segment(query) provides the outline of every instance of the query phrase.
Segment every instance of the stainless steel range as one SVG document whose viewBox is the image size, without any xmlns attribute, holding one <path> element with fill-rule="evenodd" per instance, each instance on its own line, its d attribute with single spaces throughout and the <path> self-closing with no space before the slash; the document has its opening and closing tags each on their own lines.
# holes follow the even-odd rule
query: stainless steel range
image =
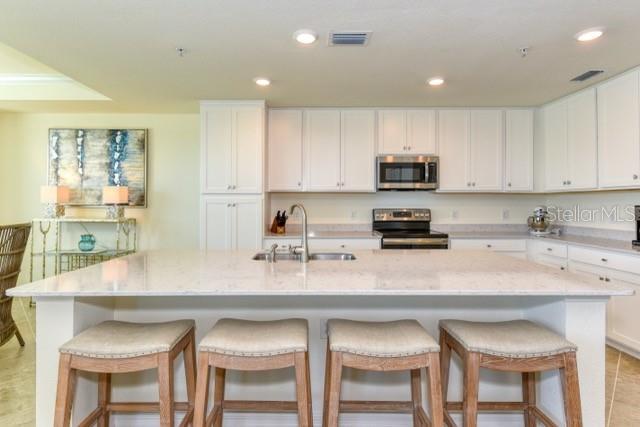
<svg viewBox="0 0 640 427">
<path fill-rule="evenodd" d="M 431 214 L 430 209 L 373 209 L 373 230 L 382 234 L 382 249 L 448 249 L 448 234 L 430 230 Z"/>
</svg>

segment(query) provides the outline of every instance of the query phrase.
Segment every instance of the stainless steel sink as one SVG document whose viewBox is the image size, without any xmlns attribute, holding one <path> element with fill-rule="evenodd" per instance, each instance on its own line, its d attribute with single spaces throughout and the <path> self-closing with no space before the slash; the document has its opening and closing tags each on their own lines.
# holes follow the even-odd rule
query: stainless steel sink
<svg viewBox="0 0 640 427">
<path fill-rule="evenodd" d="M 353 254 L 349 253 L 312 253 L 309 257 L 310 260 L 327 260 L 348 261 L 354 260 L 357 258 Z"/>
<path fill-rule="evenodd" d="M 355 260 L 356 258 L 353 254 L 349 253 L 313 253 L 309 255 L 309 260 L 323 260 L 346 261 Z M 301 257 L 301 254 L 283 253 L 276 253 L 275 257 L 275 261 L 300 261 Z M 258 261 L 267 261 L 271 258 L 271 253 L 258 253 L 251 259 Z"/>
</svg>

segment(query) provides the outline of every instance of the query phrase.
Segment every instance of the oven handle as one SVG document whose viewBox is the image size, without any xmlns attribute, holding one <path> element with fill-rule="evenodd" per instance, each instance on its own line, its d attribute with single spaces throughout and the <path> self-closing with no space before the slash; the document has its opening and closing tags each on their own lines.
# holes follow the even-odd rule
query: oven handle
<svg viewBox="0 0 640 427">
<path fill-rule="evenodd" d="M 433 244 L 439 244 L 448 245 L 448 238 L 383 238 L 383 244 L 387 245 L 400 244 L 405 244 L 403 245 L 412 244 L 418 245 Z"/>
</svg>

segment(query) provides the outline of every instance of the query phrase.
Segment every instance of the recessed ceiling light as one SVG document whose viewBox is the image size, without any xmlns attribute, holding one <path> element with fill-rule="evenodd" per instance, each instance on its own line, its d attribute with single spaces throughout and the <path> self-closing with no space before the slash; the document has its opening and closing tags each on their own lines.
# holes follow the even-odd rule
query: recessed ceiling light
<svg viewBox="0 0 640 427">
<path fill-rule="evenodd" d="M 254 82 L 259 86 L 265 87 L 270 85 L 271 83 L 269 79 L 263 77 L 259 77 L 254 79 Z"/>
<path fill-rule="evenodd" d="M 604 32 L 605 31 L 601 28 L 593 28 L 582 31 L 575 35 L 575 37 L 578 41 L 582 42 L 586 42 L 594 40 L 602 36 Z"/>
<path fill-rule="evenodd" d="M 440 77 L 434 77 L 428 80 L 428 84 L 432 86 L 439 86 L 443 84 L 444 83 L 444 79 Z"/>
<path fill-rule="evenodd" d="M 317 35 L 314 31 L 307 29 L 303 29 L 296 31 L 293 35 L 294 39 L 299 43 L 307 45 L 312 44 L 317 40 Z"/>
</svg>

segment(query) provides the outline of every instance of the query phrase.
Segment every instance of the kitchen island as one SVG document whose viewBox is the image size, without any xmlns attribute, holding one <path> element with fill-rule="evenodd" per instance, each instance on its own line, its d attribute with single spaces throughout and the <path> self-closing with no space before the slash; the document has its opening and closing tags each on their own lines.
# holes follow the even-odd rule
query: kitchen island
<svg viewBox="0 0 640 427">
<path fill-rule="evenodd" d="M 491 321 L 523 318 L 541 323 L 565 336 L 579 347 L 578 358 L 584 426 L 601 427 L 605 422 L 604 391 L 605 313 L 608 297 L 633 294 L 630 289 L 490 252 L 414 250 L 410 251 L 356 251 L 352 261 L 315 261 L 305 264 L 294 261 L 279 261 L 273 264 L 252 260 L 254 251 L 159 251 L 143 252 L 15 288 L 9 293 L 13 296 L 33 296 L 37 302 L 36 408 L 38 426 L 51 425 L 57 375 L 58 347 L 80 331 L 103 320 L 150 321 L 190 318 L 196 319 L 198 340 L 221 317 L 256 319 L 303 317 L 310 321 L 310 353 L 315 425 L 321 419 L 326 319 L 334 317 L 368 320 L 417 319 L 437 338 L 437 320 L 444 318 Z M 345 398 L 382 399 L 406 398 L 409 393 L 408 374 L 345 372 L 343 391 Z M 232 373 L 227 380 L 227 395 L 251 399 L 267 398 L 282 400 L 291 398 L 294 388 L 290 372 L 276 371 L 249 375 Z M 114 379 L 113 400 L 157 400 L 155 372 L 147 372 Z M 482 371 L 480 397 L 489 400 L 517 400 L 521 398 L 520 375 Z M 539 376 L 539 405 L 561 424 L 563 415 L 559 376 L 554 372 Z M 233 426 L 255 425 L 295 426 L 295 414 L 229 414 L 228 421 Z M 346 414 L 340 418 L 346 425 L 387 426 L 410 425 L 410 418 L 393 414 Z M 95 377 L 80 376 L 74 410 L 75 420 L 94 409 L 97 396 Z M 521 414 L 500 415 L 488 413 L 480 416 L 481 425 L 503 426 L 522 425 Z M 156 414 L 114 416 L 116 425 L 156 425 Z M 462 385 L 459 361 L 453 360 L 449 398 L 459 399 Z M 176 380 L 176 399 L 184 400 L 184 384 Z"/>
</svg>

